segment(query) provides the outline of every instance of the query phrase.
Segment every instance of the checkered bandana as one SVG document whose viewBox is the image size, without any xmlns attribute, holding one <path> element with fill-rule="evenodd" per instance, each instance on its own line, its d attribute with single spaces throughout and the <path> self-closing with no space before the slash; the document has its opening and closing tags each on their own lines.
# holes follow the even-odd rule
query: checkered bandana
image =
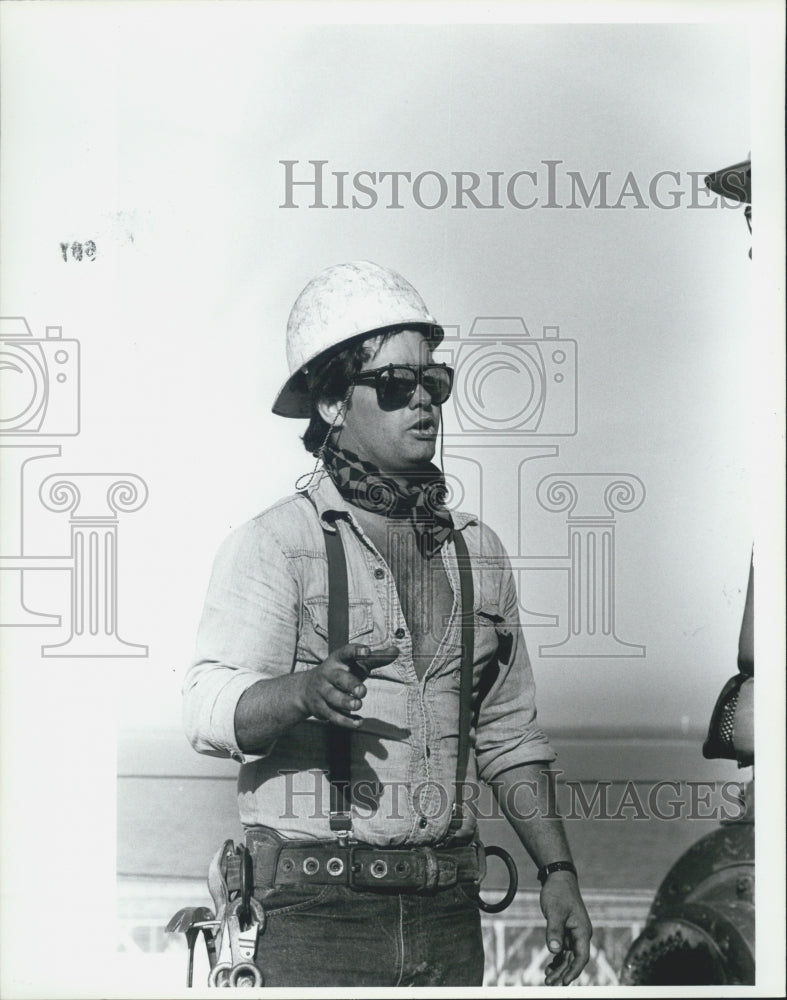
<svg viewBox="0 0 787 1000">
<path fill-rule="evenodd" d="M 363 509 L 397 519 L 410 519 L 413 523 L 421 554 L 430 559 L 452 534 L 453 522 L 445 503 L 448 492 L 442 472 L 431 463 L 422 471 L 407 473 L 404 487 L 375 466 L 363 460 L 353 452 L 327 443 L 322 452 L 324 466 L 343 498 L 350 503 Z"/>
</svg>

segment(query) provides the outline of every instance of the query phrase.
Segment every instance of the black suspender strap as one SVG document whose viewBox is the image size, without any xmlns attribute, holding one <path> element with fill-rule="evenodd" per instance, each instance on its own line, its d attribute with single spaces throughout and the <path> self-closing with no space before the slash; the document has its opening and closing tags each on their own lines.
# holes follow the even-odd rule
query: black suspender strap
<svg viewBox="0 0 787 1000">
<path fill-rule="evenodd" d="M 455 835 L 462 826 L 463 818 L 463 786 L 466 777 L 470 742 L 474 649 L 474 618 L 473 609 L 474 599 L 471 563 L 466 544 L 461 532 L 455 530 L 453 535 L 460 581 L 462 654 L 460 680 L 460 698 L 457 761 L 453 810 L 447 835 Z"/>
<path fill-rule="evenodd" d="M 455 796 L 447 836 L 454 836 L 463 825 L 463 787 L 466 776 L 470 745 L 474 648 L 473 582 L 471 562 L 465 541 L 460 532 L 454 531 L 453 537 L 456 553 L 460 584 L 462 653 L 460 680 L 460 699 Z M 330 828 L 339 838 L 348 836 L 352 826 L 350 784 L 351 730 L 329 724 L 327 747 L 328 776 L 331 790 Z M 330 653 L 346 644 L 349 636 L 349 600 L 346 559 L 337 524 L 334 531 L 324 530 L 328 569 L 329 602 L 328 607 L 328 646 Z"/>
<path fill-rule="evenodd" d="M 339 837 L 348 836 L 351 829 L 350 788 L 351 731 L 329 723 L 327 747 L 328 776 L 330 783 L 330 829 Z M 328 643 L 330 653 L 349 642 L 349 598 L 345 552 L 337 525 L 334 521 L 334 531 L 324 530 L 328 568 Z"/>
</svg>

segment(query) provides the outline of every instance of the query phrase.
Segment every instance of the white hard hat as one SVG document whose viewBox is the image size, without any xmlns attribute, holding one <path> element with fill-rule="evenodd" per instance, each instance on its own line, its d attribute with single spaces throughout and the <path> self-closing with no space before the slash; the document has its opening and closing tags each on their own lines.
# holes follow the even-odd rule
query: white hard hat
<svg viewBox="0 0 787 1000">
<path fill-rule="evenodd" d="M 393 327 L 423 329 L 436 343 L 443 339 L 443 331 L 429 311 L 416 289 L 397 272 L 368 261 L 355 261 L 327 268 L 310 281 L 299 295 L 291 311 L 287 326 L 286 352 L 290 375 L 277 395 L 272 410 L 279 416 L 308 419 L 311 415 L 310 397 L 304 368 L 326 351 L 336 347 L 354 337 Z"/>
</svg>

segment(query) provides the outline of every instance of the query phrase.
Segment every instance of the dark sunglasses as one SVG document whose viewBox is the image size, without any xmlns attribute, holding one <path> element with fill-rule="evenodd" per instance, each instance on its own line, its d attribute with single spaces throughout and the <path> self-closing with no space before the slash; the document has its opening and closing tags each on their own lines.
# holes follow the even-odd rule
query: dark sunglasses
<svg viewBox="0 0 787 1000">
<path fill-rule="evenodd" d="M 410 402 L 419 384 L 423 386 L 434 405 L 442 405 L 449 397 L 452 389 L 454 370 L 442 363 L 429 365 L 400 365 L 390 364 L 384 367 L 360 372 L 351 378 L 351 383 L 370 385 L 376 389 L 378 403 L 381 409 L 391 411 L 404 407 Z"/>
</svg>

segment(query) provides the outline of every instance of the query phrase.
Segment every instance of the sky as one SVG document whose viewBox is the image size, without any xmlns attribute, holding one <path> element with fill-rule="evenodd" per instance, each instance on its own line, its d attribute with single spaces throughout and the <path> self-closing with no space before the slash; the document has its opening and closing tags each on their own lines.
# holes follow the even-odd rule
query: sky
<svg viewBox="0 0 787 1000">
<path fill-rule="evenodd" d="M 408 8 L 413 23 L 331 23 L 330 11 L 293 4 L 46 3 L 3 5 L 1 314 L 26 319 L 37 342 L 51 325 L 79 344 L 79 434 L 66 432 L 76 412 L 76 377 L 51 386 L 45 425 L 28 436 L 5 436 L 3 554 L 66 558 L 71 548 L 68 512 L 41 503 L 41 485 L 50 475 L 78 475 L 84 493 L 132 475 L 144 504 L 117 516 L 116 632 L 123 642 L 147 647 L 147 656 L 42 655 L 42 647 L 69 639 L 70 574 L 50 568 L 25 574 L 24 604 L 39 613 L 63 616 L 61 627 L 2 628 L 4 749 L 27 746 L 28 770 L 5 776 L 6 795 L 26 797 L 29 768 L 48 773 L 54 750 L 91 767 L 67 771 L 75 794 L 111 779 L 116 735 L 132 730 L 175 731 L 180 727 L 180 681 L 189 661 L 214 552 L 228 532 L 287 493 L 312 463 L 298 439 L 305 425 L 271 415 L 272 399 L 287 375 L 283 334 L 295 295 L 319 269 L 345 260 L 369 259 L 394 268 L 410 280 L 448 331 L 459 374 L 462 344 L 482 348 L 489 316 L 496 320 L 481 396 L 471 407 L 469 374 L 455 394 L 478 433 L 467 439 L 454 403 L 445 408 L 445 472 L 505 542 L 515 568 L 544 727 L 676 733 L 703 731 L 721 686 L 733 674 L 752 540 L 767 562 L 782 547 L 781 482 L 768 480 L 777 442 L 784 343 L 766 308 L 784 299 L 779 260 L 747 257 L 751 241 L 740 207 L 722 205 L 704 192 L 703 174 L 755 155 L 764 193 L 777 192 L 763 229 L 782 219 L 773 113 L 761 95 L 779 76 L 782 56 L 775 4 L 638 5 L 643 22 L 667 16 L 696 23 L 525 23 L 572 17 L 592 21 L 595 5 L 492 8 L 497 24 L 478 8 Z M 567 514 L 539 503 L 539 484 L 551 476 L 570 481 L 583 495 L 574 517 L 609 518 L 603 489 L 623 480 L 639 499 L 614 517 L 616 634 L 645 655 L 541 655 L 567 634 Z M 496 433 L 532 388 L 524 369 L 546 380 L 543 432 Z M 313 160 L 325 161 L 326 201 L 348 208 L 311 208 L 308 188 L 295 188 L 289 209 L 285 160 L 305 180 Z M 457 172 L 478 174 L 481 203 L 492 203 L 492 176 L 500 177 L 500 208 L 453 207 Z M 566 344 L 568 396 L 554 388 L 553 342 L 540 349 L 545 326 Z M 353 177 L 374 172 L 377 204 L 352 208 Z M 394 208 L 380 173 L 424 174 L 419 188 L 402 179 L 401 208 Z M 511 368 L 496 363 L 501 341 L 521 360 Z M 4 389 L 14 401 L 25 386 L 3 369 Z M 631 19 L 633 5 L 604 8 L 613 22 Z M 22 444 L 39 456 L 16 475 Z M 344 20 L 373 21 L 369 6 L 359 5 Z M 56 347 L 35 348 L 52 375 Z M 347 197 L 336 197 L 336 172 L 346 174 Z M 19 592 L 4 580 L 4 600 L 13 608 Z M 576 177 L 594 194 L 582 205 Z M 47 738 L 30 746 L 30 724 Z M 536 612 L 558 624 L 533 624 Z M 606 200 L 592 186 L 605 178 Z"/>
</svg>

